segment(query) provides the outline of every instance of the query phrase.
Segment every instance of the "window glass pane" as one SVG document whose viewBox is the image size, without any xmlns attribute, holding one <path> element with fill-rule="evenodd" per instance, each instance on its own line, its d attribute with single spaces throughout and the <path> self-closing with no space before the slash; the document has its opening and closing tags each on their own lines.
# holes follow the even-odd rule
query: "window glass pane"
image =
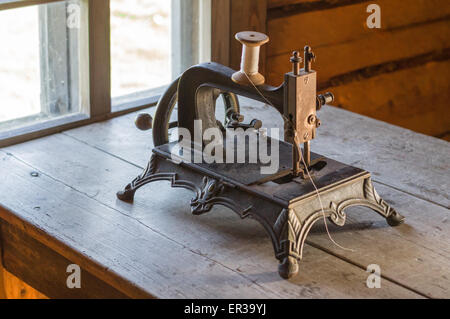
<svg viewBox="0 0 450 319">
<path fill-rule="evenodd" d="M 110 4 L 111 12 L 111 63 L 112 97 L 125 95 L 147 90 L 168 84 L 171 79 L 171 40 L 170 31 L 171 1 L 167 0 L 111 0 Z"/>
<path fill-rule="evenodd" d="M 2 43 L 0 47 L 0 131 L 73 113 L 80 111 L 81 100 L 81 90 L 79 84 L 81 76 L 80 59 L 80 31 L 82 22 L 80 1 L 64 1 L 0 11 L 0 39 Z"/>
<path fill-rule="evenodd" d="M 28 7 L 19 9 L 0 12 L 0 38 L 3 43 L 7 43 L 10 45 L 2 45 L 0 52 L 0 59 L 1 63 L 0 70 L 0 122 L 34 114 L 40 113 L 40 76 L 39 71 L 40 67 L 39 56 L 39 39 L 38 16 L 36 7 Z"/>
</svg>

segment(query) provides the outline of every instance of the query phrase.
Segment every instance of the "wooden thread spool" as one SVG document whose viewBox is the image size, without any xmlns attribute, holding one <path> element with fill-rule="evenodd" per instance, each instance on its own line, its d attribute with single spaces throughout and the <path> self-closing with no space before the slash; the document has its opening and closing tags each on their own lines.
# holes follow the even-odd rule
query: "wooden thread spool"
<svg viewBox="0 0 450 319">
<path fill-rule="evenodd" d="M 240 71 L 236 72 L 232 75 L 232 80 L 238 84 L 247 85 L 251 85 L 249 79 L 257 86 L 264 84 L 265 80 L 264 76 L 258 72 L 259 58 L 260 46 L 261 46 L 269 41 L 269 37 L 262 33 L 251 31 L 244 31 L 236 34 L 235 37 L 243 46 L 242 53 Z"/>
</svg>

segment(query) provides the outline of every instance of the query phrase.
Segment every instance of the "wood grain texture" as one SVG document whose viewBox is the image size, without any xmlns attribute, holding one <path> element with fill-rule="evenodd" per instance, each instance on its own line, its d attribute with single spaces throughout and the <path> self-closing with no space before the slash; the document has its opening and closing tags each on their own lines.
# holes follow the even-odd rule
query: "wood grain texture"
<svg viewBox="0 0 450 319">
<path fill-rule="evenodd" d="M 418 132 L 429 135 L 437 135 L 447 131 L 450 126 L 450 117 L 443 115 L 448 112 L 448 101 L 450 97 L 450 85 L 447 78 L 450 70 L 450 61 L 438 63 L 428 63 L 427 65 L 378 76 L 366 80 L 338 86 L 331 89 L 336 96 L 336 105 L 352 111 L 357 111 L 362 114 L 381 120 L 388 120 L 392 123 L 404 127 L 409 127 Z M 364 99 L 368 106 L 363 109 L 356 106 Z M 364 92 L 371 92 L 370 95 Z"/>
<path fill-rule="evenodd" d="M 48 299 L 48 297 L 24 282 L 9 272 L 3 269 L 3 275 L 5 283 L 5 293 L 4 298 L 9 299 Z M 1 300 L 1 295 L 0 298 Z"/>
<path fill-rule="evenodd" d="M 400 126 L 410 128 L 417 132 L 434 136 L 448 131 L 450 124 L 450 117 L 445 115 L 448 111 L 448 101 L 450 97 L 450 83 L 447 78 L 450 71 L 450 60 L 443 62 L 432 62 L 425 65 L 390 73 L 386 73 L 360 81 L 337 86 L 330 89 L 336 96 L 336 105 L 345 109 L 363 114 L 376 119 L 387 121 Z M 361 109 L 359 101 L 365 101 L 365 107 Z"/>
<path fill-rule="evenodd" d="M 444 133 L 439 136 L 438 137 L 449 142 L 450 142 L 450 132 L 446 132 Z"/>
<path fill-rule="evenodd" d="M 325 47 L 330 47 L 337 44 L 354 41 L 358 39 L 378 33 L 383 33 L 448 18 L 450 11 L 449 6 L 442 6 L 442 2 L 438 0 L 411 0 L 409 5 L 405 5 L 404 1 L 394 0 L 383 0 L 376 2 L 381 6 L 382 18 L 381 29 L 370 29 L 365 25 L 368 15 L 366 11 L 367 3 L 362 3 L 325 10 L 321 10 L 304 13 L 267 21 L 267 31 L 272 40 L 268 46 L 268 57 L 291 51 L 298 47 L 303 47 L 307 42 L 312 48 Z M 365 48 L 360 46 L 358 54 L 362 54 Z"/>
<path fill-rule="evenodd" d="M 270 9 L 283 6 L 297 4 L 302 3 L 306 3 L 317 2 L 317 0 L 268 0 L 268 8 Z"/>
<path fill-rule="evenodd" d="M 425 67 L 431 62 L 449 61 L 450 37 L 450 7 L 442 5 L 441 1 L 412 0 L 407 3 L 397 0 L 383 0 L 377 2 L 381 9 L 381 29 L 369 29 L 366 25 L 368 1 L 294 1 L 274 1 L 269 5 L 268 20 L 268 33 L 271 38 L 267 51 L 267 82 L 273 85 L 278 85 L 282 82 L 284 73 L 290 70 L 289 59 L 293 50 L 301 49 L 305 44 L 312 46 L 317 56 L 317 60 L 313 68 L 318 71 L 319 88 L 335 92 L 337 103 L 340 107 L 422 133 L 438 137 L 445 137 L 449 126 L 448 119 L 442 115 L 447 107 L 446 99 L 450 72 L 447 64 L 441 64 L 441 69 L 434 73 L 435 67 Z M 404 100 L 395 100 L 400 94 Z M 411 68 L 410 72 L 399 72 Z M 420 106 L 425 105 L 431 106 L 425 109 Z M 423 69 L 413 69 L 422 65 Z M 440 90 L 445 86 L 445 93 Z"/>
<path fill-rule="evenodd" d="M 267 0 L 231 0 L 231 4 L 230 43 L 230 67 L 237 70 L 240 69 L 240 65 L 242 46 L 238 41 L 234 39 L 235 34 L 242 31 L 257 31 L 262 33 L 266 33 L 267 2 Z M 265 71 L 266 49 L 267 44 L 261 47 L 260 56 L 260 62 L 259 69 L 260 73 L 264 75 Z"/>
<path fill-rule="evenodd" d="M 3 251 L 4 242 L 2 239 L 2 233 L 0 228 L 0 299 L 47 299 L 47 297 L 18 278 L 6 270 L 3 266 Z M 1 220 L 0 225 L 1 227 Z"/>
<path fill-rule="evenodd" d="M 119 299 L 126 298 L 126 295 L 113 288 L 81 268 L 81 278 L 80 276 L 81 287 L 72 289 L 68 288 L 66 282 L 70 273 L 67 273 L 67 267 L 74 263 L 60 255 L 28 235 L 22 230 L 7 223 L 2 223 L 1 226 L 2 237 L 4 242 L 3 246 L 4 252 L 4 267 L 28 284 L 52 298 L 62 298 L 66 299 L 73 298 L 98 298 Z M 25 290 L 21 295 L 26 296 L 27 294 L 26 284 L 20 291 Z M 36 294 L 29 296 L 35 298 Z"/>
<path fill-rule="evenodd" d="M 212 14 L 211 46 L 212 44 L 211 53 L 211 59 L 212 61 L 220 63 L 224 65 L 229 66 L 230 62 L 230 41 L 233 39 L 230 35 L 230 29 L 231 17 L 230 13 L 231 7 L 231 0 L 213 0 L 211 6 Z"/>
<path fill-rule="evenodd" d="M 370 264 L 377 264 L 381 267 L 382 276 L 421 293 L 430 298 L 450 298 L 450 233 L 449 210 L 444 208 L 410 196 L 403 192 L 394 190 L 383 185 L 376 184 L 377 192 L 407 219 L 405 225 L 395 228 L 390 227 L 371 211 L 359 208 L 348 209 L 347 216 L 348 220 L 345 226 L 341 228 L 332 225 L 328 228 L 333 235 L 333 239 L 343 246 L 355 250 L 351 252 L 338 248 L 330 242 L 323 225 L 319 224 L 314 226 L 307 242 L 316 247 L 320 247 L 342 258 L 364 267 Z"/>
<path fill-rule="evenodd" d="M 106 116 L 111 110 L 111 95 L 110 52 L 110 17 L 109 0 L 89 0 L 89 25 L 91 26 L 89 32 L 89 83 L 90 113 L 91 117 Z"/>
<path fill-rule="evenodd" d="M 439 52 L 450 47 L 450 20 L 446 19 L 407 28 L 402 28 L 390 31 L 371 32 L 366 35 L 353 40 L 340 42 L 323 46 L 313 47 L 318 62 L 314 64 L 314 68 L 318 73 L 319 86 L 323 86 L 333 78 L 356 70 L 360 70 L 370 66 L 390 63 L 410 57 L 414 57 L 433 52 Z M 291 68 L 289 60 L 294 49 L 299 50 L 312 39 L 305 39 L 303 43 L 297 38 L 285 52 L 267 57 L 267 82 L 273 85 L 279 85 L 283 80 L 284 73 L 289 72 Z M 417 58 L 416 65 L 423 64 L 423 60 Z M 357 81 L 358 77 L 352 80 Z"/>
<path fill-rule="evenodd" d="M 322 112 L 320 117 L 325 128 L 319 132 L 313 148 L 327 156 L 343 162 L 361 167 L 371 172 L 374 176 L 375 180 L 427 200 L 441 205 L 446 208 L 450 208 L 449 183 L 448 175 L 449 168 L 447 160 L 450 154 L 449 144 L 447 142 L 419 134 L 393 126 L 388 126 L 384 123 L 348 112 L 338 112 L 332 110 L 328 112 Z M 425 174 L 416 174 L 424 171 L 428 172 Z"/>
<path fill-rule="evenodd" d="M 399 283 L 425 296 L 440 297 L 449 295 L 446 269 L 442 265 L 448 264 L 448 230 L 445 223 L 448 209 L 417 198 L 407 193 L 415 193 L 420 197 L 427 197 L 439 203 L 448 204 L 447 186 L 448 175 L 446 167 L 438 158 L 446 158 L 449 149 L 446 143 L 354 114 L 332 108 L 326 108 L 318 114 L 325 126 L 321 127 L 317 140 L 313 142 L 313 149 L 338 160 L 374 171 L 375 180 L 395 186 L 394 188 L 375 183 L 382 196 L 392 201 L 396 208 L 411 221 L 402 227 L 390 229 L 377 215 L 359 209 L 350 211 L 348 225 L 341 229 L 333 229 L 334 236 L 345 246 L 357 249 L 357 253 L 347 255 L 339 250 L 335 251 L 320 226 L 314 229 L 309 243 L 319 250 L 330 252 L 363 268 L 372 262 L 381 264 L 386 280 Z M 264 237 L 263 233 L 253 233 L 237 219 L 234 223 L 232 213 L 218 209 L 211 214 L 197 218 L 190 215 L 187 204 L 191 195 L 185 191 L 170 189 L 166 183 L 151 184 L 138 192 L 133 205 L 116 201 L 112 195 L 121 184 L 121 180 L 138 173 L 139 169 L 122 164 L 116 157 L 120 157 L 138 166 L 143 166 L 147 159 L 147 151 L 136 151 L 140 148 L 151 149 L 151 141 L 149 134 L 140 132 L 132 128 L 131 114 L 128 119 L 124 117 L 65 133 L 81 144 L 76 147 L 79 151 L 72 155 L 64 150 L 70 143 L 64 136 L 58 135 L 34 142 L 27 147 L 22 145 L 6 150 L 26 163 L 39 163 L 37 169 L 47 172 L 52 178 L 60 182 L 71 180 L 70 186 L 79 192 L 135 218 L 149 227 L 177 242 L 182 242 L 191 249 L 209 257 L 232 269 L 238 268 L 258 281 L 263 280 L 255 267 L 267 267 L 267 274 L 275 274 L 268 240 L 260 252 L 263 256 L 256 266 L 241 258 L 251 258 L 263 240 L 254 242 L 255 238 Z M 250 107 L 248 103 L 243 103 L 244 114 L 250 118 L 255 114 L 269 126 L 281 126 L 281 122 L 274 121 L 277 117 L 275 111 L 262 106 Z M 314 255 L 305 256 L 302 270 L 305 277 L 318 276 L 308 272 L 314 259 L 320 259 L 310 245 L 306 250 Z M 432 168 L 425 162 L 416 159 L 429 149 L 433 149 L 433 160 L 437 164 Z M 91 163 L 106 163 L 105 173 L 93 165 L 80 165 L 84 158 L 88 158 Z M 225 249 L 234 239 L 242 244 L 238 253 Z M 134 152 L 127 152 L 132 146 L 120 151 L 120 145 L 124 145 L 125 141 L 135 141 Z M 154 209 L 165 204 L 164 216 L 170 220 L 164 220 Z M 59 164 L 45 163 L 48 157 L 59 157 Z M 424 247 L 436 242 L 441 243 L 429 251 Z M 346 130 L 342 123 L 355 123 L 350 130 Z M 242 232 L 250 235 L 244 239 L 238 235 Z M 416 171 L 428 172 L 417 177 Z M 244 247 L 248 247 L 248 252 L 241 256 Z M 169 200 L 174 196 L 179 200 L 175 203 Z M 326 272 L 321 272 L 319 276 L 331 276 Z M 276 292 L 282 286 L 272 285 Z M 99 185 L 99 175 L 105 182 Z M 220 243 L 219 247 L 211 246 L 211 243 Z M 185 228 L 193 230 L 186 235 Z M 384 252 L 387 246 L 393 251 Z M 74 180 L 71 176 L 83 176 Z M 386 164 L 386 157 L 392 159 Z M 422 215 L 424 210 L 428 212 L 426 216 Z M 242 268 L 241 261 L 248 268 Z M 396 187 L 407 191 L 397 191 Z M 407 183 L 414 180 L 418 183 Z"/>
<path fill-rule="evenodd" d="M 68 256 L 83 268 L 101 266 L 96 275 L 111 284 L 110 273 L 115 272 L 123 277 L 128 284 L 136 285 L 158 297 L 167 298 L 310 298 L 339 297 L 386 298 L 390 296 L 418 298 L 422 296 L 387 281 L 383 290 L 367 289 L 364 284 L 367 277 L 365 271 L 312 247 L 308 249 L 305 259 L 303 275 L 290 282 L 282 280 L 278 276 L 270 242 L 261 226 L 253 221 L 242 221 L 227 209 L 215 209 L 214 213 L 201 218 L 190 215 L 187 204 L 192 195 L 184 190 L 169 190 L 167 183 L 157 183 L 144 190 L 139 196 L 143 205 L 131 205 L 116 200 L 112 189 L 118 187 L 123 177 L 140 170 L 124 162 L 67 137 L 60 135 L 54 137 L 69 141 L 80 147 L 79 151 L 88 151 L 87 157 L 96 161 L 101 157 L 106 165 L 97 172 L 97 182 L 107 176 L 114 176 L 113 181 L 106 178 L 101 184 L 110 186 L 97 194 L 76 190 L 83 185 L 68 186 L 58 180 L 59 176 L 54 171 L 41 174 L 38 178 L 31 178 L 29 172 L 31 167 L 18 160 L 14 154 L 2 158 L 2 170 L 14 171 L 5 181 L 8 186 L 15 180 L 35 196 L 11 201 L 0 193 L 0 202 L 16 215 L 3 211 L 0 216 L 61 254 Z M 92 176 L 82 174 L 77 178 L 84 186 Z M 41 231 L 33 231 L 28 222 L 41 225 Z M 158 194 L 155 202 L 141 200 L 152 195 Z M 78 169 L 71 165 L 75 177 L 83 165 L 79 162 Z M 113 164 L 116 168 L 109 173 L 105 170 Z M 62 250 L 58 242 L 63 242 L 66 248 Z M 120 289 L 127 290 L 126 286 L 120 285 Z M 176 195 L 177 201 L 169 200 Z M 34 208 L 40 206 L 38 214 Z M 103 197 L 109 201 L 102 203 Z M 87 257 L 80 260 L 80 255 Z"/>
<path fill-rule="evenodd" d="M 6 297 L 5 283 L 4 272 L 2 257 L 2 252 L 1 237 L 0 238 L 0 299 L 5 299 Z M 0 235 L 1 236 L 1 232 Z"/>
<path fill-rule="evenodd" d="M 315 11 L 323 10 L 327 10 L 339 7 L 354 5 L 360 3 L 368 2 L 370 0 L 338 0 L 340 1 L 332 0 L 317 0 L 313 1 L 303 0 L 299 0 L 285 1 L 281 0 L 279 4 L 275 4 L 269 5 L 268 15 L 269 19 L 273 19 L 286 17 L 291 16 L 297 14 Z"/>
</svg>

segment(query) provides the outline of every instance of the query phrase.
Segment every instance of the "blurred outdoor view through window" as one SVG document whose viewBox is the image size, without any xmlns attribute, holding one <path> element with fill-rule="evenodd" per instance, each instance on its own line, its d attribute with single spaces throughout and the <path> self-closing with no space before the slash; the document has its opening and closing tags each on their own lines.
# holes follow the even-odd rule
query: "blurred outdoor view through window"
<svg viewBox="0 0 450 319">
<path fill-rule="evenodd" d="M 170 34 L 171 0 L 111 0 L 110 4 L 111 14 L 111 97 L 121 96 L 162 86 L 168 84 L 171 79 L 171 38 Z"/>
<path fill-rule="evenodd" d="M 85 46 L 80 45 L 81 31 L 80 22 L 85 16 L 80 8 L 80 0 L 60 1 L 3 10 L 0 11 L 0 38 L 2 42 L 0 50 L 0 131 L 79 112 L 81 104 L 81 89 L 85 81 L 81 81 L 83 67 L 87 64 L 79 59 Z"/>
<path fill-rule="evenodd" d="M 39 39 L 38 16 L 37 7 L 30 7 L 13 10 L 8 10 L 0 12 L 0 36 L 2 43 L 0 50 L 0 116 L 0 122 L 38 113 L 40 112 L 40 80 Z"/>
</svg>

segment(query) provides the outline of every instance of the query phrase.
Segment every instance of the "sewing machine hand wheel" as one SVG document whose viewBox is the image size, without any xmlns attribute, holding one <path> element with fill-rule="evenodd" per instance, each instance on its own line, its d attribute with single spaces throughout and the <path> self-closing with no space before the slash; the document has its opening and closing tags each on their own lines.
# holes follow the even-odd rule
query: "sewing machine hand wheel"
<svg viewBox="0 0 450 319">
<path fill-rule="evenodd" d="M 148 129 L 153 127 L 153 141 L 155 147 L 169 142 L 169 137 L 168 132 L 170 128 L 178 127 L 178 121 L 171 121 L 172 114 L 178 99 L 178 94 L 177 94 L 179 78 L 177 78 L 167 89 L 161 97 L 157 105 L 156 113 L 155 114 L 152 125 L 146 125 L 144 121 L 149 121 L 148 117 L 141 113 L 136 120 L 136 126 L 141 129 L 138 125 L 144 123 L 141 127 Z M 238 98 L 234 93 L 226 92 L 217 89 L 215 93 L 215 100 L 220 95 L 222 96 L 225 109 L 225 117 L 223 127 L 226 127 L 231 120 L 234 114 L 239 114 L 240 110 Z"/>
</svg>

